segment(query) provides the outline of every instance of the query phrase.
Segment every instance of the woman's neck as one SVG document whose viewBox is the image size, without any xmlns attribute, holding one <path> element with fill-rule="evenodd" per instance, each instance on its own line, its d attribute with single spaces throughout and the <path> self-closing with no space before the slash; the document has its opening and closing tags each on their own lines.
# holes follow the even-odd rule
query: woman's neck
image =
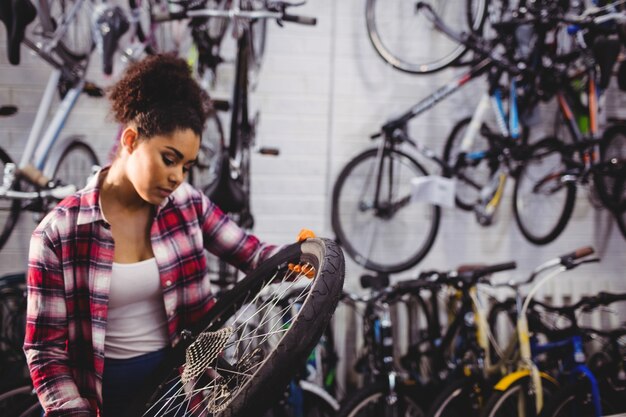
<svg viewBox="0 0 626 417">
<path fill-rule="evenodd" d="M 151 204 L 140 197 L 124 172 L 122 164 L 117 159 L 104 174 L 103 178 L 101 178 L 100 197 L 102 204 L 115 209 L 127 212 L 134 212 L 146 210 L 151 208 Z"/>
</svg>

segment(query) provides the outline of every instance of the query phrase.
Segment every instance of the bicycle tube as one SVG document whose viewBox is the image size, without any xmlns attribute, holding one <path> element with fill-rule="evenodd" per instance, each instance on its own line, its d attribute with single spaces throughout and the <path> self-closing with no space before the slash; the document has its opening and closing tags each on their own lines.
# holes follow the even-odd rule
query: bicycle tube
<svg viewBox="0 0 626 417">
<path fill-rule="evenodd" d="M 310 239 L 304 242 L 287 246 L 252 272 L 229 291 L 225 292 L 203 320 L 189 329 L 189 338 L 180 340 L 159 372 L 159 376 L 152 379 L 131 409 L 127 412 L 127 416 L 154 416 L 154 409 L 169 408 L 191 411 L 198 405 L 221 417 L 256 415 L 273 404 L 318 340 L 336 307 L 343 283 L 344 265 L 342 252 L 334 242 L 322 239 Z M 302 283 L 303 306 L 286 326 L 281 319 L 287 313 L 273 310 L 276 306 L 275 298 Z M 222 349 L 216 360 L 198 352 L 198 342 L 225 333 L 232 332 L 230 339 Z M 313 280 L 294 281 L 287 267 L 287 263 L 306 263 L 314 268 L 316 274 Z M 269 332 L 266 327 L 273 324 L 272 319 L 282 322 Z M 259 343 L 254 342 L 254 334 L 258 330 L 261 334 Z M 242 335 L 246 334 L 246 346 L 240 345 Z M 202 399 L 192 393 L 203 391 Z M 239 358 L 233 357 L 234 353 L 241 354 Z M 277 282 L 281 276 L 287 280 Z M 241 375 L 249 377 L 239 381 Z M 265 303 L 257 303 L 265 297 Z M 208 346 L 213 350 L 214 343 Z M 181 364 L 184 370 L 181 375 Z"/>
</svg>

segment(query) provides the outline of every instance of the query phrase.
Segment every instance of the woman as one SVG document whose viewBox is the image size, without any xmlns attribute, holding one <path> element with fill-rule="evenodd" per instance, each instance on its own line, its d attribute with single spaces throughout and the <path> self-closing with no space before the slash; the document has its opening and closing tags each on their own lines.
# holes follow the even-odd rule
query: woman
<svg viewBox="0 0 626 417">
<path fill-rule="evenodd" d="M 184 182 L 186 173 L 195 162 L 206 117 L 206 97 L 192 78 L 185 62 L 174 57 L 155 56 L 133 65 L 112 89 L 110 96 L 114 116 L 123 126 L 117 157 L 76 194 L 64 200 L 42 221 L 33 234 L 29 254 L 27 328 L 24 348 L 34 386 L 47 416 L 120 416 L 135 391 L 158 365 L 181 331 L 204 315 L 214 303 L 207 274 L 204 248 L 247 272 L 278 249 L 244 232 L 201 193 Z"/>
</svg>

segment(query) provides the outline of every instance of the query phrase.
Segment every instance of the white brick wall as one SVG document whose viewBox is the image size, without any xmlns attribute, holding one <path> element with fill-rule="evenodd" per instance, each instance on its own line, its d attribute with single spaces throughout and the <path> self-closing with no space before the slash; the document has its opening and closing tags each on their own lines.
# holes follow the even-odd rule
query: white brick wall
<svg viewBox="0 0 626 417">
<path fill-rule="evenodd" d="M 287 24 L 282 29 L 270 22 L 267 48 L 257 89 L 252 104 L 262 112 L 257 136 L 263 145 L 280 147 L 280 157 L 254 156 L 252 163 L 253 207 L 258 235 L 265 240 L 280 243 L 292 242 L 301 227 L 311 228 L 322 236 L 334 236 L 330 227 L 330 195 L 335 177 L 348 160 L 371 144 L 369 138 L 387 118 L 402 112 L 449 79 L 457 71 L 451 70 L 428 76 L 413 76 L 401 73 L 384 64 L 375 53 L 366 36 L 364 16 L 364 0 L 312 0 L 298 12 L 318 17 L 318 26 L 312 27 Z M 450 268 L 465 262 L 498 262 L 516 260 L 520 268 L 510 276 L 523 277 L 541 261 L 584 245 L 593 245 L 602 259 L 600 264 L 588 266 L 563 276 L 547 288 L 557 303 L 562 295 L 579 294 L 603 290 L 626 291 L 626 243 L 607 211 L 590 207 L 585 190 L 580 190 L 573 218 L 562 236 L 550 245 L 538 248 L 522 239 L 512 216 L 509 186 L 496 223 L 488 228 L 479 227 L 472 214 L 450 209 L 444 209 L 438 238 L 431 252 L 419 267 L 401 276 L 413 276 L 421 268 Z M 40 98 L 48 71 L 46 64 L 24 51 L 22 65 L 12 68 L 7 62 L 3 27 L 0 31 L 0 104 L 11 103 L 20 106 L 20 112 L 16 117 L 0 119 L 0 142 L 14 158 L 18 158 Z M 442 149 L 445 138 L 456 121 L 471 114 L 484 85 L 483 81 L 477 80 L 411 123 L 411 132 L 415 138 L 436 149 Z M 107 117 L 106 101 L 86 98 L 81 99 L 65 130 L 66 134 L 83 132 L 104 159 L 117 128 Z M 29 234 L 35 226 L 29 215 L 25 215 L 8 244 L 0 253 L 0 273 L 23 270 L 25 266 Z M 233 65 L 224 65 L 214 96 L 228 98 L 231 91 Z M 623 93 L 610 91 L 605 114 L 626 116 Z M 361 269 L 348 260 L 346 282 L 348 288 L 356 289 Z M 97 62 L 91 68 L 92 78 L 105 85 L 111 82 L 99 76 Z"/>
</svg>

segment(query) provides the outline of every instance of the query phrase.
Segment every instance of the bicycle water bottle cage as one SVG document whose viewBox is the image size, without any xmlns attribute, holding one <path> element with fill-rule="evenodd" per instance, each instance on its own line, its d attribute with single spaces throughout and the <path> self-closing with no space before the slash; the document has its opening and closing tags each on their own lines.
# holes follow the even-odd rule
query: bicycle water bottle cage
<svg viewBox="0 0 626 417">
<path fill-rule="evenodd" d="M 29 23 L 33 22 L 38 12 L 30 0 L 0 0 L 0 19 L 4 24 L 6 28 L 7 38 L 7 51 L 9 62 L 13 65 L 19 65 L 20 61 L 20 45 L 24 38 L 25 30 Z"/>
<path fill-rule="evenodd" d="M 97 45 L 102 55 L 103 73 L 111 76 L 113 67 L 113 55 L 117 49 L 119 40 L 125 32 L 127 32 L 130 26 L 127 18 L 123 10 L 118 6 L 108 6 L 104 4 L 98 7 L 94 13 L 93 27 Z"/>
</svg>

